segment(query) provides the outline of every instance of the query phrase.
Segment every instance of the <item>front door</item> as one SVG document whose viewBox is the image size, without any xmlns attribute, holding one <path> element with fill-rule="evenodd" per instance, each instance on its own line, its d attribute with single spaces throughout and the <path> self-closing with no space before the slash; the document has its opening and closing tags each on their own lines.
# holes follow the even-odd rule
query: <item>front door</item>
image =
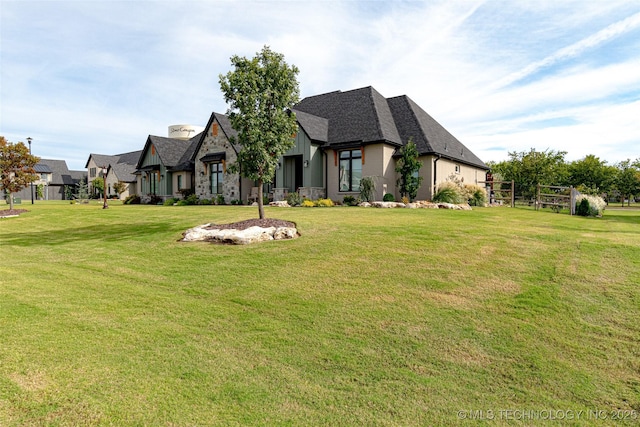
<svg viewBox="0 0 640 427">
<path fill-rule="evenodd" d="M 297 155 L 295 156 L 288 156 L 284 158 L 284 187 L 288 188 L 288 192 L 296 192 L 299 188 L 303 186 L 303 164 L 302 155 Z"/>
</svg>

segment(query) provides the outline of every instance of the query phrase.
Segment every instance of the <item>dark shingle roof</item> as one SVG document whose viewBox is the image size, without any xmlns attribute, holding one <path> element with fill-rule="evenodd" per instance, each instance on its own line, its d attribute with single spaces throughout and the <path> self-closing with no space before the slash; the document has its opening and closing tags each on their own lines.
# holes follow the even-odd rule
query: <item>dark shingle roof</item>
<svg viewBox="0 0 640 427">
<path fill-rule="evenodd" d="M 305 131 L 311 140 L 323 143 L 328 143 L 329 120 L 325 118 L 320 117 L 307 113 L 293 109 L 300 127 Z"/>
<path fill-rule="evenodd" d="M 115 173 L 116 178 L 120 181 L 125 182 L 136 182 L 137 179 L 135 174 L 136 168 L 135 164 L 133 165 L 126 163 L 118 163 L 110 165 L 111 170 Z"/>
<path fill-rule="evenodd" d="M 372 86 L 345 92 L 338 91 L 306 98 L 295 106 L 293 109 L 328 119 L 329 124 L 328 141 L 329 145 L 356 142 L 370 143 L 377 142 L 386 142 L 396 145 L 401 145 L 399 134 L 393 122 L 393 118 L 385 99 Z"/>
<path fill-rule="evenodd" d="M 117 155 L 115 156 L 119 158 L 118 159 L 117 163 L 123 164 L 121 163 L 128 164 L 134 166 L 136 165 L 142 153 L 142 150 L 137 150 L 139 151 L 135 151 Z"/>
<path fill-rule="evenodd" d="M 168 168 L 176 166 L 191 143 L 191 140 L 176 139 L 150 135 L 148 139 L 155 147 L 157 153 L 163 165 Z"/>
<path fill-rule="evenodd" d="M 228 139 L 235 138 L 237 142 L 237 135 L 238 137 L 237 131 L 233 128 L 231 124 L 228 116 L 223 114 L 213 112 L 211 116 L 216 118 L 220 124 L 221 127 Z"/>
<path fill-rule="evenodd" d="M 293 108 L 296 114 L 300 116 L 299 123 L 309 133 L 306 126 L 308 121 L 300 112 L 327 119 L 328 127 L 328 137 L 325 143 L 328 147 L 357 142 L 366 143 L 384 142 L 401 148 L 412 136 L 421 155 L 437 155 L 475 166 L 488 169 L 486 165 L 456 138 L 414 102 L 405 95 L 386 99 L 372 87 L 366 87 L 345 92 L 337 91 L 305 98 Z"/>
<path fill-rule="evenodd" d="M 40 159 L 39 165 L 49 168 L 50 172 L 42 172 L 45 173 L 52 173 L 52 180 L 48 183 L 51 185 L 73 185 L 74 181 L 67 166 L 66 161 L 62 160 L 44 159 Z"/>
<path fill-rule="evenodd" d="M 118 156 L 110 155 L 97 154 L 91 153 L 84 168 L 87 168 L 92 157 L 97 166 L 102 167 L 106 167 L 111 164 L 118 163 Z"/>
<path fill-rule="evenodd" d="M 205 132 L 202 132 L 189 139 L 189 145 L 185 151 L 176 165 L 171 168 L 171 171 L 189 171 L 193 170 L 193 157 L 201 139 L 204 136 Z"/>
<path fill-rule="evenodd" d="M 395 122 L 402 139 L 406 143 L 411 137 L 415 143 L 420 154 L 425 155 L 433 154 L 483 168 L 488 168 L 482 161 L 441 125 L 407 96 L 390 97 L 387 101 L 393 114 Z"/>
<path fill-rule="evenodd" d="M 83 180 L 87 181 L 88 177 L 87 176 L 87 171 L 85 170 L 70 170 L 70 175 L 74 182 L 75 183 L 77 183 Z"/>
</svg>

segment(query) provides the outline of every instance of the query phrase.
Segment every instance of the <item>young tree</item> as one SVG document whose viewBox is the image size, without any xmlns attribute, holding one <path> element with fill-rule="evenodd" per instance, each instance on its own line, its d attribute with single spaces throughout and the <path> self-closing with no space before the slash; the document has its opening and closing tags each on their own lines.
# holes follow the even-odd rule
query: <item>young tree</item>
<svg viewBox="0 0 640 427">
<path fill-rule="evenodd" d="M 89 191 L 88 186 L 86 181 L 83 177 L 77 184 L 77 192 L 75 195 L 76 198 L 82 201 L 88 200 L 89 196 Z"/>
<path fill-rule="evenodd" d="M 4 190 L 9 196 L 10 210 L 14 207 L 12 194 L 19 191 L 38 179 L 34 169 L 35 165 L 40 161 L 39 157 L 34 156 L 29 153 L 29 149 L 22 142 L 14 143 L 7 142 L 5 138 L 0 135 L 0 189 Z"/>
<path fill-rule="evenodd" d="M 126 183 L 122 181 L 119 181 L 113 185 L 114 190 L 118 195 L 119 196 L 126 191 Z"/>
<path fill-rule="evenodd" d="M 294 65 L 290 66 L 285 62 L 283 55 L 272 51 L 265 45 L 252 60 L 234 55 L 231 60 L 234 70 L 219 76 L 220 85 L 225 101 L 229 104 L 228 115 L 232 126 L 238 133 L 237 141 L 241 147 L 237 162 L 228 169 L 257 182 L 259 194 L 263 195 L 263 184 L 272 182 L 274 177 L 279 158 L 295 144 L 291 136 L 297 132 L 296 116 L 290 109 L 299 101 L 299 88 L 296 76 L 299 71 Z M 263 201 L 261 195 L 258 199 L 259 218 L 264 219 Z"/>
<path fill-rule="evenodd" d="M 104 190 L 104 179 L 101 177 L 97 177 L 91 181 L 91 186 L 93 193 L 98 195 L 102 197 Z"/>
<path fill-rule="evenodd" d="M 419 154 L 415 143 L 411 137 L 406 145 L 401 148 L 400 152 L 401 156 L 395 171 L 400 174 L 400 178 L 397 181 L 398 186 L 399 184 L 401 196 L 407 196 L 411 202 L 417 196 L 417 192 L 422 182 L 423 178 L 418 175 L 420 169 L 422 164 L 419 160 Z"/>
</svg>

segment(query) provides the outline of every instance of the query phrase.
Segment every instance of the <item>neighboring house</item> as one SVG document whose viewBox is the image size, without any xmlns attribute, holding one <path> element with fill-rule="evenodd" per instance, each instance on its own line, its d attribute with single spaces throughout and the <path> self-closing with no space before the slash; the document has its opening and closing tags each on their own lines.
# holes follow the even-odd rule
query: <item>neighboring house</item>
<svg viewBox="0 0 640 427">
<path fill-rule="evenodd" d="M 136 165 L 136 173 L 138 180 L 139 196 L 155 196 L 165 199 L 180 196 L 180 189 L 193 189 L 193 168 L 188 161 L 191 148 L 200 137 L 201 133 L 189 139 L 171 138 L 149 135 Z"/>
<path fill-rule="evenodd" d="M 237 138 L 237 133 L 232 127 L 226 114 L 212 113 L 203 133 L 199 137 L 193 149 L 190 161 L 194 169 L 194 186 L 195 194 L 202 198 L 212 199 L 222 196 L 227 204 L 234 200 L 246 201 L 250 195 L 251 189 L 254 185 L 253 181 L 243 178 L 237 173 L 231 173 L 227 170 L 227 166 L 235 163 L 240 148 L 237 144 L 232 144 L 229 140 Z"/>
<path fill-rule="evenodd" d="M 116 155 L 90 154 L 86 164 L 89 189 L 89 193 L 94 193 L 92 186 L 92 182 L 97 178 L 102 178 L 106 170 L 106 192 L 107 196 L 117 196 L 114 184 L 122 181 L 125 185 L 125 191 L 118 196 L 123 199 L 130 195 L 138 193 L 138 179 L 135 173 L 137 164 L 142 152 L 141 150 Z"/>
<path fill-rule="evenodd" d="M 85 175 L 84 171 L 70 171 L 67 166 L 66 161 L 62 160 L 45 159 L 41 159 L 39 163 L 35 165 L 34 169 L 39 176 L 39 179 L 33 183 L 33 196 L 34 200 L 67 200 L 75 191 L 75 186 Z M 31 185 L 29 185 L 13 196 L 18 197 L 24 200 L 31 200 Z M 38 187 L 42 188 L 42 197 L 38 197 Z"/>
<path fill-rule="evenodd" d="M 298 145 L 284 156 L 279 182 L 284 184 L 288 191 L 312 192 L 320 174 L 317 170 L 317 154 L 320 149 L 324 155 L 324 186 L 326 197 L 340 201 L 347 195 L 358 195 L 360 178 L 367 176 L 376 177 L 376 199 L 381 200 L 385 193 L 392 193 L 396 198 L 400 197 L 396 182 L 398 177 L 395 168 L 400 148 L 406 144 L 410 138 L 416 143 L 423 166 L 420 171 L 423 181 L 418 193 L 418 199 L 431 199 L 436 185 L 453 175 L 468 183 L 484 181 L 488 167 L 466 147 L 406 95 L 386 99 L 371 86 L 344 92 L 338 91 L 305 98 L 294 107 L 304 137 L 296 136 Z M 300 141 L 305 148 L 301 150 Z"/>
</svg>

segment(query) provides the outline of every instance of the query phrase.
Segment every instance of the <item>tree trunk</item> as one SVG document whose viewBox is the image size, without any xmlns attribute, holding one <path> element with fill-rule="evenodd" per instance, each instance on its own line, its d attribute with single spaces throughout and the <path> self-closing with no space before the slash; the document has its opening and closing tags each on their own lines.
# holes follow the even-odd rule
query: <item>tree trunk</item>
<svg viewBox="0 0 640 427">
<path fill-rule="evenodd" d="M 263 195 L 263 180 L 259 178 L 258 183 L 258 201 L 259 219 L 264 219 Z"/>
<path fill-rule="evenodd" d="M 14 202 L 13 195 L 12 193 L 8 193 L 9 202 L 10 210 L 13 210 L 14 206 Z"/>
</svg>

